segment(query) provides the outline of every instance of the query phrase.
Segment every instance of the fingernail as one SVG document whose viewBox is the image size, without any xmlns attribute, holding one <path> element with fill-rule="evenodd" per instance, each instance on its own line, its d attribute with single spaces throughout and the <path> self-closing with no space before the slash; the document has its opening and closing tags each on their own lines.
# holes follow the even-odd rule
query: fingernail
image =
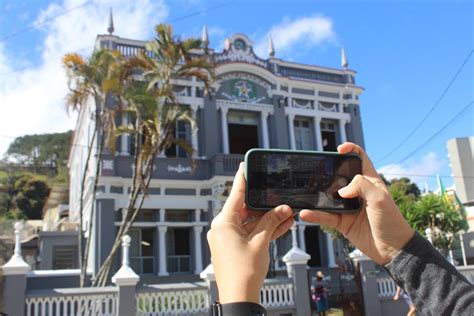
<svg viewBox="0 0 474 316">
<path fill-rule="evenodd" d="M 341 195 L 341 196 L 345 194 L 347 190 L 347 187 L 344 187 L 338 190 L 339 195 Z"/>
<path fill-rule="evenodd" d="M 291 213 L 291 209 L 287 206 L 282 206 L 281 208 L 277 210 L 277 214 L 280 219 L 281 220 L 285 219 L 289 217 Z"/>
</svg>

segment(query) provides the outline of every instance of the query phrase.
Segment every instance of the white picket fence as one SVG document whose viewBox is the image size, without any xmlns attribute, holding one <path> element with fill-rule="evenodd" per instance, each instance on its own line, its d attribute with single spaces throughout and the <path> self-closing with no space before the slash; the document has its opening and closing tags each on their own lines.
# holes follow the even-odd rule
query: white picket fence
<svg viewBox="0 0 474 316">
<path fill-rule="evenodd" d="M 378 297 L 381 298 L 386 298 L 393 297 L 396 293 L 397 286 L 396 284 L 390 276 L 387 276 L 383 277 L 379 277 L 377 278 L 378 292 Z"/>
<path fill-rule="evenodd" d="M 281 280 L 275 279 L 269 279 L 264 281 L 265 282 L 260 292 L 260 301 L 263 306 L 267 309 L 286 308 L 294 308 L 294 296 L 293 285 L 290 279 Z"/>
<path fill-rule="evenodd" d="M 147 286 L 143 287 L 138 290 L 136 295 L 137 309 L 137 315 L 143 316 L 162 315 L 206 314 L 209 308 L 208 297 L 208 290 L 205 284 L 199 284 L 183 283 L 164 286 L 159 285 Z"/>
<path fill-rule="evenodd" d="M 26 298 L 25 307 L 27 316 L 53 316 L 68 315 L 73 316 L 77 315 L 98 316 L 112 316 L 117 314 L 117 293 L 114 287 L 108 288 L 103 288 L 62 289 L 29 291 Z"/>
</svg>

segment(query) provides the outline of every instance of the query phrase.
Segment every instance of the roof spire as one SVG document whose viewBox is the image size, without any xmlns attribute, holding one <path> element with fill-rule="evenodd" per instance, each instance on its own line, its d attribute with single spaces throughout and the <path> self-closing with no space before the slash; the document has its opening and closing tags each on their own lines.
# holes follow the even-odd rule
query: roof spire
<svg viewBox="0 0 474 316">
<path fill-rule="evenodd" d="M 207 24 L 204 24 L 204 25 L 201 36 L 201 40 L 203 44 L 204 48 L 208 48 L 209 44 L 209 38 L 208 33 Z"/>
<path fill-rule="evenodd" d="M 270 57 L 274 57 L 275 55 L 275 51 L 273 42 L 271 34 L 270 33 L 268 40 L 268 53 Z"/>
<path fill-rule="evenodd" d="M 343 46 L 341 48 L 341 66 L 345 69 L 347 69 L 349 64 L 348 63 L 348 62 L 345 50 Z"/>
<path fill-rule="evenodd" d="M 114 27 L 113 18 L 112 8 L 110 8 L 109 20 L 109 24 L 107 30 L 109 33 L 109 35 L 112 35 L 114 31 Z"/>
</svg>

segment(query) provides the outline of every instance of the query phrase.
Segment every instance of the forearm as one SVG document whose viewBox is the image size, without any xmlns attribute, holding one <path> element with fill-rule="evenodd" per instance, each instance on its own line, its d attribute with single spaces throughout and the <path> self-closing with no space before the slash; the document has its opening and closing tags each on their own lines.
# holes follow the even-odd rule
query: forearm
<svg viewBox="0 0 474 316">
<path fill-rule="evenodd" d="M 474 286 L 468 282 L 466 278 L 459 273 L 456 268 L 449 263 L 429 242 L 417 233 L 409 241 L 400 252 L 385 268 L 399 286 L 403 288 L 411 298 L 420 314 L 425 315 L 474 315 Z"/>
</svg>

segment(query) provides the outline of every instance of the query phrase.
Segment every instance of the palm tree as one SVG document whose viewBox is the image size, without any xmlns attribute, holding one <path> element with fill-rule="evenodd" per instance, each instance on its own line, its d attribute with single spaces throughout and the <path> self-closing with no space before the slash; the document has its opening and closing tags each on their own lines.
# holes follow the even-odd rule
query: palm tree
<svg viewBox="0 0 474 316">
<path fill-rule="evenodd" d="M 104 107 L 106 98 L 120 91 L 119 82 L 116 78 L 115 74 L 117 62 L 121 57 L 118 53 L 105 50 L 95 50 L 88 60 L 75 53 L 70 53 L 65 55 L 62 60 L 62 64 L 65 69 L 68 80 L 69 92 L 66 97 L 66 104 L 67 110 L 85 111 L 85 107 L 93 106 L 95 110 L 95 125 L 93 134 L 87 146 L 88 148 L 86 162 L 82 175 L 80 192 L 79 207 L 79 236 L 78 251 L 79 263 L 81 271 L 80 278 L 80 286 L 83 287 L 85 282 L 85 278 L 91 238 L 88 238 L 85 250 L 83 249 L 84 243 L 83 227 L 84 223 L 84 193 L 86 185 L 86 180 L 89 173 L 89 163 L 95 148 L 98 158 L 96 161 L 92 200 L 94 200 L 96 192 L 102 154 L 107 135 L 110 135 L 110 130 L 114 128 L 114 117 L 115 113 L 114 109 Z M 92 229 L 92 221 L 94 206 L 91 207 L 87 231 Z M 99 126 L 101 126 L 102 135 L 99 135 Z"/>
<path fill-rule="evenodd" d="M 201 41 L 196 39 L 189 39 L 182 41 L 175 39 L 170 25 L 158 24 L 156 28 L 156 36 L 139 55 L 129 58 L 122 63 L 119 78 L 124 88 L 120 96 L 120 101 L 123 105 L 122 111 L 133 118 L 134 123 L 124 127 L 117 127 L 116 135 L 125 133 L 134 138 L 134 164 L 131 188 L 127 208 L 122 211 L 122 220 L 110 253 L 99 270 L 93 283 L 94 287 L 106 285 L 114 258 L 121 244 L 121 239 L 129 230 L 136 218 L 144 202 L 152 175 L 156 156 L 172 145 L 179 145 L 189 152 L 193 150 L 191 146 L 182 140 L 175 137 L 175 125 L 177 120 L 183 119 L 191 123 L 191 128 L 195 129 L 195 122 L 192 111 L 189 107 L 180 104 L 173 91 L 173 86 L 177 78 L 194 76 L 203 83 L 207 93 L 214 76 L 214 67 L 207 56 L 194 53 L 201 47 Z M 137 72 L 141 72 L 142 82 L 134 79 Z"/>
</svg>

